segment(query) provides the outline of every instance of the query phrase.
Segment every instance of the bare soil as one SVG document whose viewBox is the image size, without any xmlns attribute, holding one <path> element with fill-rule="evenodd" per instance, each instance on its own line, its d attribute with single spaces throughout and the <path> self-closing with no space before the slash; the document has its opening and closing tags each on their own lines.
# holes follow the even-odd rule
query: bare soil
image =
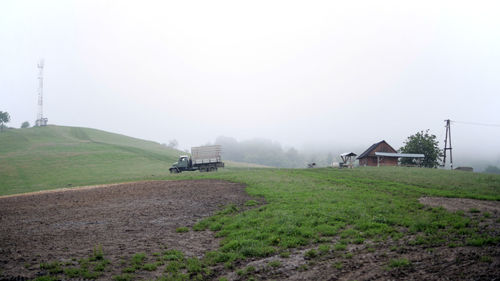
<svg viewBox="0 0 500 281">
<path fill-rule="evenodd" d="M 151 253 L 163 251 L 165 248 L 182 250 L 187 256 L 201 256 L 207 251 L 217 249 L 219 242 L 210 231 L 177 233 L 176 228 L 190 226 L 199 220 L 212 214 L 223 206 L 232 203 L 241 205 L 251 198 L 245 191 L 242 185 L 223 181 L 207 180 L 199 181 L 153 181 L 58 191 L 45 192 L 0 198 L 0 279 L 33 278 L 41 274 L 39 264 L 43 262 L 61 261 L 88 257 L 97 245 L 102 245 L 106 257 L 114 264 L 137 253 Z M 112 275 L 122 272 L 107 272 L 101 279 L 110 279 Z"/>
<path fill-rule="evenodd" d="M 452 212 L 460 210 L 465 211 L 469 211 L 475 209 L 480 211 L 493 213 L 496 214 L 500 213 L 500 201 L 491 201 L 461 198 L 432 197 L 423 197 L 418 200 L 422 204 L 434 207 L 438 207 L 440 206 Z"/>
</svg>

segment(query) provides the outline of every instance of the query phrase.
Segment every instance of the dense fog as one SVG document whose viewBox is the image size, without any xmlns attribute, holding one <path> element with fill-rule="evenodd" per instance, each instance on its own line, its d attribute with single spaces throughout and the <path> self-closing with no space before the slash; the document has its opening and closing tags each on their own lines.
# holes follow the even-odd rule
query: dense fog
<svg viewBox="0 0 500 281">
<path fill-rule="evenodd" d="M 409 135 L 428 128 L 444 146 L 444 119 L 458 121 L 452 124 L 453 150 L 456 165 L 474 166 L 484 170 L 488 165 L 500 166 L 500 24 L 499 1 L 122 1 L 27 1 L 7 0 L 0 3 L 0 110 L 11 114 L 9 126 L 18 127 L 26 120 L 33 124 L 37 113 L 37 61 L 44 57 L 44 113 L 50 124 L 90 127 L 164 143 L 176 138 L 181 149 L 208 143 L 222 142 L 227 153 L 234 150 L 235 159 L 249 161 L 266 154 L 265 165 L 300 167 L 311 161 L 326 164 L 343 152 L 352 151 L 359 154 L 374 143 L 384 139 L 397 150 Z M 235 147 L 245 148 L 240 153 Z"/>
</svg>

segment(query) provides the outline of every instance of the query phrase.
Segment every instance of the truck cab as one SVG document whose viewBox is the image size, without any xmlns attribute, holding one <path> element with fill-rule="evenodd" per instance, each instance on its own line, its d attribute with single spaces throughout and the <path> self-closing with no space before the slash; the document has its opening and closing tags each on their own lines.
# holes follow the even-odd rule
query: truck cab
<svg viewBox="0 0 500 281">
<path fill-rule="evenodd" d="M 187 171 L 191 169 L 192 167 L 192 162 L 190 157 L 186 155 L 181 155 L 179 158 L 178 162 L 175 162 L 170 169 L 171 172 L 177 172 Z"/>
</svg>

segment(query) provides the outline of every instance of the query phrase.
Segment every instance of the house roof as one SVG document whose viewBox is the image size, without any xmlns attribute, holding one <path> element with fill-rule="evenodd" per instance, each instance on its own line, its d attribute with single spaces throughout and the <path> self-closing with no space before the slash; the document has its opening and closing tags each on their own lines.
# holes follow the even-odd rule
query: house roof
<svg viewBox="0 0 500 281">
<path fill-rule="evenodd" d="M 376 143 L 372 145 L 365 151 L 356 158 L 356 159 L 360 159 L 368 156 L 368 154 L 376 148 L 379 144 L 384 143 L 385 143 L 395 151 L 385 140 L 383 140 L 381 141 Z"/>
<path fill-rule="evenodd" d="M 378 156 L 390 157 L 394 157 L 401 158 L 399 157 L 408 158 L 425 158 L 425 156 L 424 154 L 420 154 L 402 153 L 397 153 L 379 152 L 375 152 L 375 155 Z"/>
<path fill-rule="evenodd" d="M 353 152 L 348 152 L 340 154 L 340 156 L 354 156 L 358 155 Z"/>
</svg>

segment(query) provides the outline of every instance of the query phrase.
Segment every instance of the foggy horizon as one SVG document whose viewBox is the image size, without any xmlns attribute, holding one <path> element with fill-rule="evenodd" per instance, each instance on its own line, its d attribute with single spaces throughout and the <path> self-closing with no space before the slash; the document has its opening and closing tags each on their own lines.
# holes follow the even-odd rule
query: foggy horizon
<svg viewBox="0 0 500 281">
<path fill-rule="evenodd" d="M 500 127 L 487 125 L 500 125 L 500 19 L 497 15 L 500 3 L 493 1 L 454 1 L 406 3 L 398 1 L 312 2 L 274 1 L 243 3 L 231 1 L 198 2 L 108 1 L 3 1 L 0 10 L 0 81 L 1 111 L 7 111 L 11 117 L 10 127 L 18 127 L 26 120 L 33 126 L 37 113 L 38 61 L 44 58 L 44 115 L 50 124 L 93 128 L 163 143 L 176 138 L 181 149 L 213 142 L 220 136 L 232 137 L 239 141 L 261 138 L 279 142 L 283 148 L 293 147 L 301 151 L 344 149 L 360 153 L 374 143 L 385 140 L 396 149 L 400 149 L 407 137 L 423 130 L 436 135 L 440 147 L 444 147 L 445 119 L 456 121 L 451 127 L 454 156 L 500 164 Z"/>
</svg>

